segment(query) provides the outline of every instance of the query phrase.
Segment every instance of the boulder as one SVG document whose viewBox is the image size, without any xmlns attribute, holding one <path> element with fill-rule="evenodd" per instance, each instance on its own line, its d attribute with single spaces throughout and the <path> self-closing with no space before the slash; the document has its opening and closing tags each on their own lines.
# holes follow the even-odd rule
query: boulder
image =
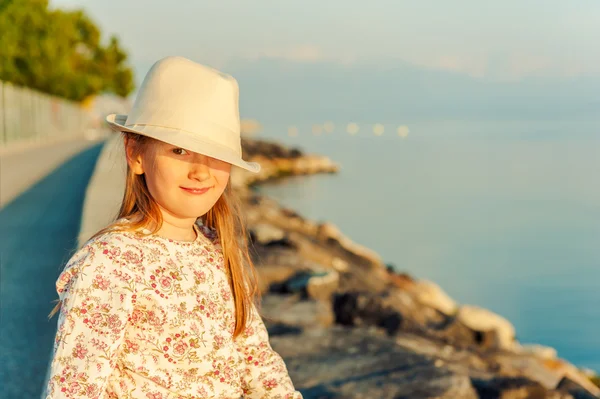
<svg viewBox="0 0 600 399">
<path fill-rule="evenodd" d="M 266 265 L 257 265 L 256 270 L 257 269 L 259 289 L 262 294 L 273 289 L 278 292 L 277 287 L 299 271 L 294 265 L 276 264 L 268 264 Z"/>
<path fill-rule="evenodd" d="M 383 270 L 385 270 L 383 263 L 379 255 L 374 251 L 366 247 L 353 242 L 339 231 L 337 227 L 331 223 L 328 222 L 318 225 L 317 236 L 319 240 L 331 243 L 338 243 L 343 249 L 367 260 L 375 267 L 376 265 Z"/>
<path fill-rule="evenodd" d="M 254 242 L 264 245 L 274 241 L 282 240 L 286 235 L 285 231 L 281 229 L 270 224 L 264 223 L 260 223 L 252 226 L 251 230 L 253 234 L 254 238 Z"/>
<path fill-rule="evenodd" d="M 576 399 L 596 399 L 599 397 L 593 394 L 590 391 L 580 384 L 567 377 L 563 377 L 559 383 L 556 388 L 558 390 L 565 391 L 572 395 Z"/>
<path fill-rule="evenodd" d="M 451 298 L 436 284 L 430 281 L 424 280 L 420 280 L 415 282 L 411 289 L 418 301 L 447 315 L 452 315 L 456 313 L 457 309 L 457 303 Z"/>
<path fill-rule="evenodd" d="M 471 329 L 480 333 L 481 337 L 480 341 L 488 348 L 501 349 L 505 349 L 509 350 L 514 348 L 515 338 L 515 330 L 513 325 L 507 320 L 491 311 L 477 306 L 464 305 L 459 308 L 456 319 Z"/>
<path fill-rule="evenodd" d="M 273 325 L 283 325 L 291 327 L 298 327 L 302 329 L 309 328 L 322 328 L 331 326 L 334 321 L 334 316 L 332 310 L 331 305 L 317 300 L 311 299 L 303 300 L 294 295 L 280 295 L 268 294 L 263 296 L 261 306 L 261 314 L 266 324 Z"/>
<path fill-rule="evenodd" d="M 339 285 L 339 274 L 334 270 L 328 271 L 308 271 L 297 273 L 282 284 L 286 288 L 285 292 L 295 293 L 300 292 L 306 297 L 323 301 L 329 303 L 331 303 L 332 294 L 336 291 Z"/>
<path fill-rule="evenodd" d="M 273 348 L 286 359 L 286 365 L 297 389 L 301 391 L 305 399 L 316 398 L 386 399 L 405 398 L 469 399 L 479 399 L 470 382 L 468 375 L 456 372 L 428 357 L 410 351 L 395 344 L 394 340 L 369 328 L 364 327 L 348 328 L 334 326 L 324 330 L 306 330 L 300 335 L 284 335 L 274 337 L 271 341 Z"/>
<path fill-rule="evenodd" d="M 539 398 L 540 399 L 552 398 L 557 399 L 566 399 L 571 397 L 566 393 L 554 392 L 550 392 L 539 383 L 523 377 L 510 377 L 497 377 L 489 379 L 472 378 L 472 384 L 476 390 L 480 398 L 517 399 Z"/>
<path fill-rule="evenodd" d="M 542 345 L 536 344 L 521 344 L 515 343 L 515 352 L 525 354 L 530 354 L 537 357 L 541 359 L 547 359 L 549 360 L 553 359 L 557 359 L 557 350 L 554 348 Z"/>
</svg>

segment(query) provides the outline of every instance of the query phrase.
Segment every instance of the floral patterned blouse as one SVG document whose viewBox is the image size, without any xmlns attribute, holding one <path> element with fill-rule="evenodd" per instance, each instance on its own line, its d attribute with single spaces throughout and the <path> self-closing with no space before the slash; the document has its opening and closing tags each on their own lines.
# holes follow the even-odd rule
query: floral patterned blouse
<svg viewBox="0 0 600 399">
<path fill-rule="evenodd" d="M 89 241 L 71 257 L 55 284 L 60 298 L 63 302 L 59 315 L 53 355 L 46 388 L 46 399 L 59 398 L 180 399 L 203 398 L 302 399 L 301 393 L 295 390 L 283 360 L 270 346 L 268 334 L 256 307 L 251 308 L 253 317 L 242 335 L 233 340 L 235 321 L 233 299 L 224 267 L 222 249 L 215 229 L 196 224 L 197 239 L 193 242 L 177 241 L 153 235 L 139 236 L 134 233 L 111 231 Z"/>
</svg>

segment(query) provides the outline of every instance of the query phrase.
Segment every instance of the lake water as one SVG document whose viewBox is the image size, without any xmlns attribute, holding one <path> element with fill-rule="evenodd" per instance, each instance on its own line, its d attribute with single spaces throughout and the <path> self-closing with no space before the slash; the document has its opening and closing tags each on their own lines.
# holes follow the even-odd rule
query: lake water
<svg viewBox="0 0 600 399">
<path fill-rule="evenodd" d="M 287 137 L 287 126 L 266 124 L 262 136 L 314 153 L 327 155 L 342 166 L 339 174 L 291 178 L 261 186 L 259 191 L 272 196 L 308 218 L 331 221 L 353 240 L 378 252 L 384 260 L 416 277 L 434 281 L 459 303 L 483 306 L 505 317 L 515 325 L 521 343 L 538 343 L 556 348 L 559 355 L 579 366 L 600 369 L 600 120 L 548 121 L 460 121 L 418 122 L 407 124 L 410 132 L 406 138 L 399 137 L 393 125 L 386 125 L 382 136 L 374 136 L 371 123 L 363 125 L 356 136 L 345 132 L 346 123 L 336 123 L 334 132 L 312 135 L 310 125 L 298 126 L 298 137 Z"/>
</svg>

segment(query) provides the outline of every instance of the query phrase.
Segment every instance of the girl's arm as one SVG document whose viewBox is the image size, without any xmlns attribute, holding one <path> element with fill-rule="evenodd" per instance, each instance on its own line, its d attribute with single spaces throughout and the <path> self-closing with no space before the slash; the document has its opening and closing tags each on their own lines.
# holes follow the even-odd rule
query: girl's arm
<svg viewBox="0 0 600 399">
<path fill-rule="evenodd" d="M 133 311 L 136 296 L 133 274 L 119 255 L 121 251 L 116 251 L 116 246 L 106 242 L 96 241 L 85 246 L 72 257 L 57 281 L 57 290 L 62 300 L 46 392 L 46 399 L 63 398 L 102 398 L 107 387 L 108 379 L 115 368 L 118 352 L 123 340 L 126 325 Z"/>
<path fill-rule="evenodd" d="M 245 331 L 235 339 L 244 357 L 245 365 L 242 380 L 245 398 L 250 399 L 303 399 L 302 394 L 294 388 L 286 366 L 280 355 L 271 348 L 267 330 L 254 305 L 252 305 L 251 320 Z"/>
</svg>

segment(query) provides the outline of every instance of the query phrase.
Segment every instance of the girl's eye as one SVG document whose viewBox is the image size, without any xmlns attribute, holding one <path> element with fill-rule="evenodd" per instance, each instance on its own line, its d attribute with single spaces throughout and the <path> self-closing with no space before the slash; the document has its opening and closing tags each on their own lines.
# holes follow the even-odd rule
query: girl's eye
<svg viewBox="0 0 600 399">
<path fill-rule="evenodd" d="M 178 155 L 183 155 L 187 154 L 187 151 L 181 148 L 176 148 L 172 150 L 173 152 L 174 153 Z"/>
</svg>

